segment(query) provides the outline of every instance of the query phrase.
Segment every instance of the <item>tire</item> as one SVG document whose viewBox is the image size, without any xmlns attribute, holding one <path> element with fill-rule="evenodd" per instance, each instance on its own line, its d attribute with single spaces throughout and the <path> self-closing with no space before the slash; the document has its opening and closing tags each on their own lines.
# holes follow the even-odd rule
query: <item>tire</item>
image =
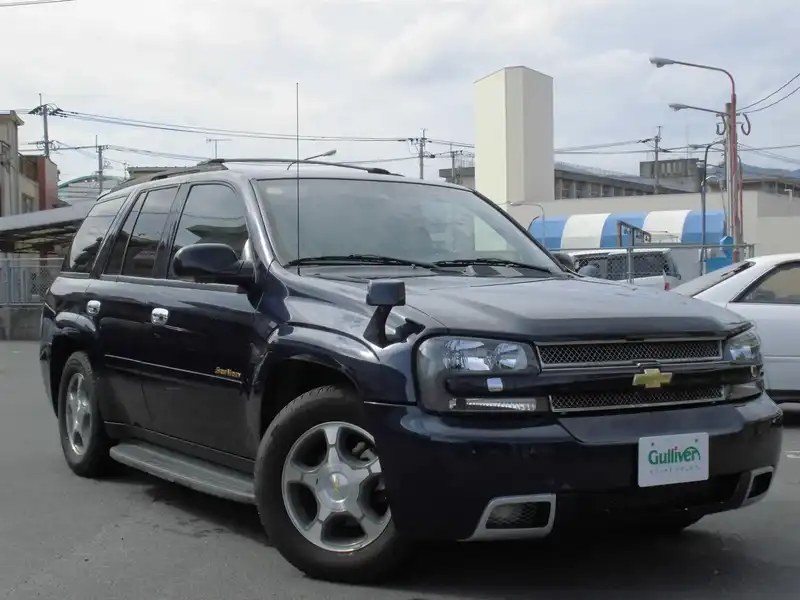
<svg viewBox="0 0 800 600">
<path fill-rule="evenodd" d="M 106 473 L 110 462 L 109 451 L 111 443 L 104 429 L 104 425 L 99 409 L 98 394 L 102 389 L 102 383 L 94 372 L 89 358 L 85 352 L 75 352 L 67 360 L 63 369 L 58 392 L 58 420 L 61 445 L 67 464 L 76 475 L 88 478 L 98 477 Z M 82 424 L 82 430 L 84 435 L 80 435 L 80 444 L 74 443 L 78 439 L 72 433 L 67 421 L 74 416 L 73 404 L 69 401 L 70 393 L 79 379 L 82 399 L 85 403 Z"/>
<path fill-rule="evenodd" d="M 370 544 L 348 550 L 336 551 L 324 548 L 309 540 L 296 523 L 299 518 L 290 515 L 289 504 L 293 504 L 284 493 L 284 465 L 291 452 L 294 457 L 299 444 L 304 444 L 304 436 L 312 436 L 324 423 L 328 429 L 338 426 L 354 426 L 367 433 L 362 402 L 351 390 L 336 386 L 326 386 L 309 391 L 289 403 L 275 418 L 261 440 L 255 464 L 255 494 L 260 519 L 271 542 L 287 561 L 310 577 L 327 581 L 357 584 L 373 583 L 386 578 L 403 564 L 408 548 L 407 542 L 399 536 L 388 512 L 383 517 L 383 528 Z M 335 475 L 314 476 L 316 481 L 334 481 Z M 319 494 L 315 503 L 318 510 L 322 506 Z M 334 445 L 329 444 L 324 454 L 329 453 Z M 323 430 L 322 449 L 326 438 Z M 359 488 L 359 499 L 364 489 Z M 334 483 L 337 494 L 340 488 Z M 363 485 L 373 480 L 368 478 Z M 349 498 L 353 494 L 344 493 Z"/>
</svg>

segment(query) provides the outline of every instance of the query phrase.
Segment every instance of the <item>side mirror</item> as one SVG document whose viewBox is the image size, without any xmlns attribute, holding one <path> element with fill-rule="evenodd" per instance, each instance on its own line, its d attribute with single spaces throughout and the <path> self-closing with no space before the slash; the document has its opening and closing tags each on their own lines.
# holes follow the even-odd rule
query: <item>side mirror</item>
<svg viewBox="0 0 800 600">
<path fill-rule="evenodd" d="M 574 260 L 570 254 L 562 252 L 553 252 L 552 254 L 557 261 L 563 266 L 571 271 L 575 271 L 575 264 Z"/>
<path fill-rule="evenodd" d="M 254 281 L 254 268 L 252 262 L 239 259 L 233 249 L 229 245 L 214 243 L 201 243 L 183 247 L 174 256 L 172 265 L 174 273 L 181 278 L 191 278 L 197 281 L 246 286 Z"/>
<path fill-rule="evenodd" d="M 406 294 L 405 283 L 401 281 L 381 280 L 371 280 L 368 285 L 366 301 L 367 305 L 371 306 L 389 308 L 400 306 L 404 306 L 406 301 Z"/>
<path fill-rule="evenodd" d="M 386 326 L 393 307 L 404 306 L 406 302 L 406 290 L 404 281 L 382 280 L 371 280 L 368 285 L 366 297 L 367 305 L 377 307 L 366 327 L 364 334 L 365 338 L 382 347 L 386 347 L 392 342 L 387 335 Z"/>
</svg>

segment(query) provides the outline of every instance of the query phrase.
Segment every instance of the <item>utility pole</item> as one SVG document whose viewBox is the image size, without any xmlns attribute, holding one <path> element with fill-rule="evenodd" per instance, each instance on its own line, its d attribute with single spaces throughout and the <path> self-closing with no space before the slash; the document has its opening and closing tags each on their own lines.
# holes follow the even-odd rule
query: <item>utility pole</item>
<svg viewBox="0 0 800 600">
<path fill-rule="evenodd" d="M 44 154 L 46 158 L 50 158 L 50 145 L 48 123 L 48 119 L 49 107 L 43 103 L 42 94 L 39 94 L 39 106 L 42 107 L 43 128 L 44 148 Z"/>
<path fill-rule="evenodd" d="M 45 157 L 49 158 L 52 146 L 49 136 L 48 116 L 53 113 L 51 107 L 43 102 L 42 94 L 39 94 L 39 104 L 37 107 L 30 111 L 30 114 L 41 115 L 43 120 L 43 141 L 36 143 L 42 145 Z"/>
<path fill-rule="evenodd" d="M 218 143 L 221 142 L 231 141 L 230 139 L 224 138 L 206 138 L 206 143 L 212 143 L 214 150 L 214 159 L 218 158 Z"/>
<path fill-rule="evenodd" d="M 654 139 L 655 146 L 654 155 L 654 194 L 659 194 L 659 179 L 660 175 L 659 162 L 660 145 L 661 137 L 661 131 L 662 127 L 658 126 L 657 130 L 657 134 Z"/>
<path fill-rule="evenodd" d="M 96 135 L 95 140 L 95 146 L 97 151 L 98 157 L 98 176 L 97 174 L 98 181 L 99 191 L 98 195 L 102 195 L 104 187 L 104 161 L 103 152 L 105 147 L 98 144 L 98 139 Z"/>
<path fill-rule="evenodd" d="M 426 129 L 423 129 L 421 138 L 407 138 L 409 142 L 415 145 L 418 151 L 419 169 L 419 178 L 424 180 L 424 158 L 434 158 L 433 154 L 427 152 L 427 144 L 429 140 L 426 136 Z"/>
<path fill-rule="evenodd" d="M 735 145 L 735 118 L 732 113 L 733 109 L 731 102 L 725 104 L 724 133 L 726 161 L 726 185 L 728 193 L 728 214 L 731 215 L 731 222 L 729 225 L 729 235 L 734 238 L 734 243 L 738 243 L 739 239 L 740 223 L 740 217 L 738 209 L 737 194 L 737 183 L 736 179 L 737 167 L 736 163 L 737 159 L 737 155 Z"/>
</svg>

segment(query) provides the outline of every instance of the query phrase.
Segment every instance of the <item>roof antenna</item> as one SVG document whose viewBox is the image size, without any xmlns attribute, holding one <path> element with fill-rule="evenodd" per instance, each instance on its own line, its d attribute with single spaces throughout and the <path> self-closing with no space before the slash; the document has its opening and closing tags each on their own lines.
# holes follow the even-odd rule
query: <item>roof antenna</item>
<svg viewBox="0 0 800 600">
<path fill-rule="evenodd" d="M 295 91 L 296 117 L 296 206 L 296 225 L 297 247 L 297 274 L 300 275 L 300 199 L 300 152 L 299 97 L 299 82 L 297 82 Z"/>
</svg>

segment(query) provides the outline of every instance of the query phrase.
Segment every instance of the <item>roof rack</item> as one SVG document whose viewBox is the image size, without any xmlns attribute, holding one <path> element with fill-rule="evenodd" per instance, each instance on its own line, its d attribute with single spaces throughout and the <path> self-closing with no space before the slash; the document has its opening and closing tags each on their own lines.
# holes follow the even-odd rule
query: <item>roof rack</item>
<svg viewBox="0 0 800 600">
<path fill-rule="evenodd" d="M 223 165 L 226 163 L 253 163 L 290 165 L 298 163 L 303 164 L 329 166 L 352 169 L 374 174 L 398 176 L 403 176 L 378 167 L 366 167 L 344 163 L 337 163 L 308 159 L 268 158 L 214 158 L 198 163 L 198 166 L 205 165 Z"/>
<path fill-rule="evenodd" d="M 167 169 L 152 174 L 139 176 L 122 182 L 103 194 L 110 193 L 122 189 L 150 181 L 159 180 L 182 175 L 212 171 L 223 170 L 227 170 L 224 164 L 208 164 L 204 161 L 195 166 L 188 167 L 184 169 Z"/>
</svg>

